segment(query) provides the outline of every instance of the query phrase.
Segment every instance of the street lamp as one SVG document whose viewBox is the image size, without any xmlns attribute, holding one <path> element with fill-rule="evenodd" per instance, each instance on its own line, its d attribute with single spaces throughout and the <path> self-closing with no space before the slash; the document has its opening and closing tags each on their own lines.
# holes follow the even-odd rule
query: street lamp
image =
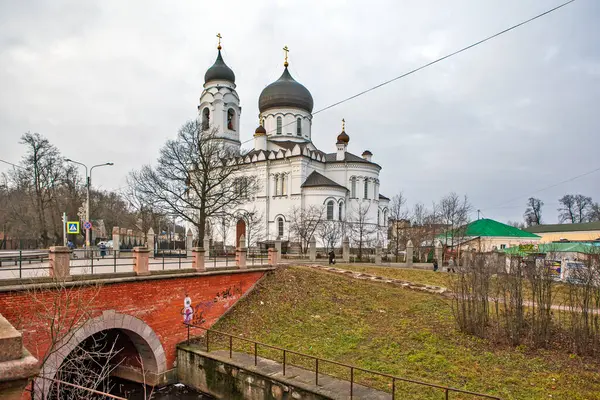
<svg viewBox="0 0 600 400">
<path fill-rule="evenodd" d="M 90 221 L 90 198 L 91 176 L 92 172 L 94 168 L 104 166 L 113 166 L 115 163 L 110 162 L 94 165 L 89 169 L 89 176 L 88 173 L 88 168 L 85 164 L 75 161 L 71 159 L 65 158 L 65 161 L 80 165 L 84 167 L 86 172 L 86 221 Z M 86 247 L 89 248 L 90 244 L 90 229 L 86 229 Z"/>
</svg>

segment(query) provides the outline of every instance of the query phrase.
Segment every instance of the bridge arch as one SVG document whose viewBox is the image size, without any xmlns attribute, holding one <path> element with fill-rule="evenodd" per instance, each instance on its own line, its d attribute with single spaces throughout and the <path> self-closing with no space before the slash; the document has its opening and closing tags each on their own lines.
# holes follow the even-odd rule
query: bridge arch
<svg viewBox="0 0 600 400">
<path fill-rule="evenodd" d="M 82 326 L 72 333 L 68 334 L 55 346 L 55 350 L 44 363 L 39 375 L 48 378 L 54 378 L 63 362 L 79 344 L 99 332 L 111 330 L 116 330 L 126 335 L 135 347 L 142 361 L 148 384 L 154 385 L 167 370 L 166 356 L 162 344 L 153 329 L 142 320 L 133 316 L 116 312 L 112 310 L 107 310 L 97 317 L 87 320 Z M 38 379 L 35 384 L 36 398 L 46 398 L 50 389 L 50 381 Z"/>
</svg>

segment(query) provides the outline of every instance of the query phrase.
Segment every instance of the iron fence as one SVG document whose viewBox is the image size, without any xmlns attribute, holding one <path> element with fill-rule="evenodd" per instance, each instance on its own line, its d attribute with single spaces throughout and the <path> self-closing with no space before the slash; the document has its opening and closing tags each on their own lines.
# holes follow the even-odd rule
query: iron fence
<svg viewBox="0 0 600 400">
<path fill-rule="evenodd" d="M 29 271 L 40 271 L 49 270 L 49 265 L 39 266 L 23 266 L 26 265 L 31 265 L 33 261 L 41 264 L 48 261 L 48 251 L 40 250 L 31 251 L 23 250 L 16 251 L 4 251 L 0 252 L 0 279 L 8 278 L 6 279 L 17 278 L 16 273 L 18 271 L 18 278 L 25 278 Z"/>
<path fill-rule="evenodd" d="M 283 359 L 282 368 L 282 372 L 285 377 L 286 373 L 286 364 L 291 365 L 290 363 L 286 363 L 287 355 L 295 355 L 314 360 L 315 364 L 315 385 L 318 385 L 319 379 L 319 366 L 325 363 L 330 364 L 349 369 L 350 375 L 350 400 L 354 396 L 355 372 L 363 372 L 375 376 L 379 376 L 391 380 L 392 388 L 392 399 L 395 399 L 397 382 L 402 382 L 435 389 L 442 391 L 446 400 L 450 398 L 450 393 L 456 393 L 465 394 L 481 398 L 500 400 L 502 399 L 499 397 L 465 390 L 442 385 L 429 383 L 378 372 L 331 360 L 291 350 L 242 337 L 211 329 L 189 323 L 183 323 L 187 330 L 187 343 L 189 346 L 190 340 L 190 332 L 191 328 L 196 328 L 206 331 L 205 337 L 206 353 L 210 352 L 210 339 L 211 335 L 221 335 L 228 338 L 229 346 L 229 358 L 233 359 L 233 339 L 252 344 L 254 348 L 254 365 L 258 366 L 258 348 L 259 346 L 268 348 L 282 352 Z"/>
<path fill-rule="evenodd" d="M 121 250 L 89 248 L 90 249 L 77 249 L 72 251 L 69 266 L 70 270 L 77 269 L 82 270 L 80 275 L 125 272 L 132 272 L 134 263 L 133 250 Z M 120 267 L 126 267 L 127 271 L 123 271 Z"/>
</svg>

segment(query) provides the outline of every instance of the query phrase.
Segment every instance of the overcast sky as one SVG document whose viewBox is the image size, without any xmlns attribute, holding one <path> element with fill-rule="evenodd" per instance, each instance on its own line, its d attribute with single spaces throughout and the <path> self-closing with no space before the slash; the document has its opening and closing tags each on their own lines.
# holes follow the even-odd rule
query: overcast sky
<svg viewBox="0 0 600 400">
<path fill-rule="evenodd" d="M 223 57 L 234 71 L 242 107 L 241 140 L 250 140 L 257 124 L 259 92 L 282 74 L 283 45 L 290 46 L 290 73 L 311 91 L 317 110 L 501 30 L 559 4 L 561 0 L 520 0 L 302 1 L 62 1 L 0 1 L 0 159 L 18 163 L 24 151 L 18 140 L 25 131 L 40 132 L 59 148 L 64 156 L 92 164 L 113 161 L 115 166 L 94 170 L 93 184 L 106 189 L 123 188 L 127 172 L 154 161 L 166 139 L 175 137 L 179 125 L 196 115 L 205 72 L 216 57 L 216 32 L 223 34 Z M 521 220 L 527 197 L 537 190 L 600 167 L 600 0 L 578 0 L 564 8 L 473 49 L 315 116 L 312 131 L 313 142 L 323 151 L 334 152 L 341 119 L 346 118 L 350 152 L 373 151 L 373 160 L 382 165 L 381 192 L 390 197 L 402 190 L 411 205 L 419 201 L 428 204 L 451 191 L 468 195 L 475 208 L 487 218 Z M 600 202 L 600 171 L 536 194 L 545 202 L 544 222 L 555 223 L 558 198 L 565 193 L 583 193 Z"/>
</svg>

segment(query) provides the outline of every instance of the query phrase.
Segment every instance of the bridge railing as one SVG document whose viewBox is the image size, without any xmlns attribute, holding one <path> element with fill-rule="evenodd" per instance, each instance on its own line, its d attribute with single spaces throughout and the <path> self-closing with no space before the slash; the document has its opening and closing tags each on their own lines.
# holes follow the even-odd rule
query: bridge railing
<svg viewBox="0 0 600 400">
<path fill-rule="evenodd" d="M 350 399 L 354 398 L 355 373 L 360 372 L 387 379 L 391 382 L 392 388 L 391 398 L 395 399 L 397 388 L 397 383 L 401 382 L 434 389 L 440 391 L 446 400 L 450 399 L 450 394 L 455 393 L 464 394 L 480 398 L 500 400 L 502 399 L 499 397 L 465 390 L 396 376 L 366 369 L 343 363 L 307 354 L 260 342 L 255 340 L 242 337 L 216 330 L 207 328 L 189 323 L 183 323 L 187 330 L 187 344 L 190 344 L 191 335 L 190 330 L 196 328 L 205 331 L 205 349 L 208 354 L 210 350 L 211 336 L 222 336 L 228 338 L 229 359 L 233 358 L 234 345 L 234 340 L 248 343 L 253 345 L 254 365 L 258 366 L 258 354 L 259 346 L 281 352 L 283 361 L 282 364 L 282 372 L 285 377 L 286 373 L 286 366 L 292 366 L 287 360 L 289 355 L 294 355 L 309 359 L 314 360 L 315 385 L 318 385 L 319 379 L 319 368 L 324 364 L 330 364 L 344 368 L 349 371 L 350 380 Z M 261 358 L 267 358 L 262 355 Z"/>
<path fill-rule="evenodd" d="M 132 250 L 118 250 L 90 248 L 91 249 L 78 249 L 71 252 L 69 259 L 69 266 L 70 274 L 85 275 L 91 275 L 124 272 L 132 272 L 134 263 L 133 253 Z"/>
<path fill-rule="evenodd" d="M 46 250 L 18 250 L 16 251 L 0 251 L 0 279 L 11 278 L 23 278 L 40 269 L 39 263 L 47 262 L 49 258 L 49 252 Z M 48 266 L 42 268 L 47 274 Z M 31 267 L 32 262 L 36 265 Z"/>
</svg>

